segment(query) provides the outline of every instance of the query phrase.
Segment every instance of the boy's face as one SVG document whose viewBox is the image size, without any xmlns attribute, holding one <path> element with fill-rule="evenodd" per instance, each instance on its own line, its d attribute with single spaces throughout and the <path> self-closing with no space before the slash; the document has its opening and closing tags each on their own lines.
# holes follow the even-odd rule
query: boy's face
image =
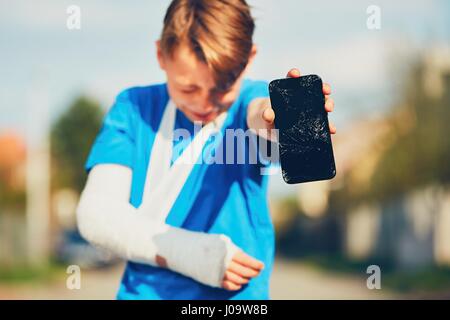
<svg viewBox="0 0 450 320">
<path fill-rule="evenodd" d="M 170 97 L 175 104 L 192 122 L 197 121 L 205 123 L 212 121 L 222 112 L 230 107 L 237 97 L 245 70 L 227 92 L 218 94 L 214 92 L 215 87 L 212 75 L 206 64 L 198 60 L 195 54 L 187 44 L 181 44 L 177 46 L 171 57 L 162 53 L 159 42 L 157 42 L 158 56 L 158 60 L 161 68 L 166 72 L 168 89 Z M 248 66 L 254 55 L 253 50 Z"/>
</svg>

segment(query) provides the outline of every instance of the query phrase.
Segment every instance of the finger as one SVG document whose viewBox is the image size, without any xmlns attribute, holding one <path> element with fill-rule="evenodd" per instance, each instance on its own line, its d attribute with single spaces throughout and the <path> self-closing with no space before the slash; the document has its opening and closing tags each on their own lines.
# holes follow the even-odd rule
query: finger
<svg viewBox="0 0 450 320">
<path fill-rule="evenodd" d="M 328 112 L 332 112 L 334 109 L 334 102 L 332 98 L 328 98 L 327 100 L 326 98 L 325 105 L 325 110 Z"/>
<path fill-rule="evenodd" d="M 293 78 L 300 77 L 301 75 L 300 71 L 296 68 L 293 68 L 292 70 L 291 68 L 287 74 L 288 79 L 289 78 Z"/>
<path fill-rule="evenodd" d="M 156 259 L 155 260 L 158 265 L 159 266 L 165 268 L 167 268 L 168 267 L 166 259 L 159 255 L 156 255 Z"/>
<path fill-rule="evenodd" d="M 238 290 L 242 287 L 239 285 L 235 284 L 228 280 L 222 282 L 222 287 L 227 290 L 232 291 Z"/>
<path fill-rule="evenodd" d="M 274 110 L 270 107 L 269 107 L 265 109 L 262 114 L 263 120 L 267 122 L 268 124 L 272 124 L 274 122 L 275 116 Z"/>
<path fill-rule="evenodd" d="M 228 270 L 237 274 L 242 277 L 248 278 L 252 278 L 257 276 L 259 273 L 259 271 L 251 268 L 246 267 L 234 261 L 231 261 L 229 265 Z"/>
<path fill-rule="evenodd" d="M 337 130 L 336 129 L 336 128 L 333 123 L 330 122 L 329 125 L 330 132 L 331 134 L 335 134 Z"/>
<path fill-rule="evenodd" d="M 239 252 L 233 256 L 233 261 L 237 262 L 244 266 L 252 268 L 256 270 L 261 270 L 264 266 L 264 264 L 260 261 L 250 256 L 244 252 L 241 251 Z"/>
<path fill-rule="evenodd" d="M 323 93 L 324 95 L 328 95 L 331 94 L 331 86 L 329 84 L 325 83 L 323 83 Z"/>
<path fill-rule="evenodd" d="M 227 270 L 225 273 L 224 277 L 224 281 L 228 281 L 226 280 L 233 282 L 234 284 L 241 285 L 246 284 L 250 281 L 248 280 L 250 279 L 242 277 L 232 272 Z"/>
</svg>

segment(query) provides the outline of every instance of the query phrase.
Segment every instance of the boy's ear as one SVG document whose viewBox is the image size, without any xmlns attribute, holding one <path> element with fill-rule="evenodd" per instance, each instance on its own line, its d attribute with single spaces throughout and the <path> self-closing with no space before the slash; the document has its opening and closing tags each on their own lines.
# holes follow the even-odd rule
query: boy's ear
<svg viewBox="0 0 450 320">
<path fill-rule="evenodd" d="M 253 61 L 257 53 L 257 46 L 254 44 L 253 43 L 249 58 L 249 63 L 247 64 L 251 64 Z"/>
<path fill-rule="evenodd" d="M 244 72 L 242 72 L 242 75 L 246 74 L 249 69 L 250 68 L 257 53 L 257 47 L 254 43 L 252 46 L 252 47 L 247 64 L 244 70 Z"/>
<path fill-rule="evenodd" d="M 165 66 L 164 57 L 161 49 L 160 40 L 158 40 L 154 43 L 156 44 L 157 58 L 159 65 L 162 70 L 165 70 Z"/>
</svg>

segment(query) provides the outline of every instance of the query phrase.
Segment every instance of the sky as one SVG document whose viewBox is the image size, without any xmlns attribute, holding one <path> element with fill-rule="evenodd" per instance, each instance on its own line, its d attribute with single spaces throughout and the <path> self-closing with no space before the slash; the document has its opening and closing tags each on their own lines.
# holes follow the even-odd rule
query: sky
<svg viewBox="0 0 450 320">
<path fill-rule="evenodd" d="M 0 0 L 0 131 L 10 130 L 39 139 L 55 118 L 62 114 L 79 94 L 86 94 L 98 100 L 106 110 L 111 106 L 117 93 L 128 87 L 165 81 L 165 74 L 159 69 L 155 56 L 155 43 L 161 31 L 163 16 L 170 1 L 143 0 L 127 1 L 85 0 L 51 1 Z M 303 74 L 319 74 L 326 83 L 331 83 L 336 110 L 329 116 L 340 130 L 359 119 L 387 112 L 398 96 L 398 76 L 405 61 L 416 52 L 425 52 L 433 47 L 448 47 L 450 42 L 450 2 L 443 0 L 360 1 L 250 0 L 256 20 L 255 41 L 258 47 L 258 55 L 248 77 L 270 81 L 284 76 L 291 67 L 298 67 Z M 78 5 L 81 11 L 81 30 L 69 30 L 65 24 L 69 15 L 66 11 L 70 5 Z M 366 11 L 371 4 L 380 7 L 381 29 L 368 30 L 367 21 L 369 15 Z"/>
<path fill-rule="evenodd" d="M 78 94 L 87 94 L 100 101 L 105 108 L 110 107 L 117 93 L 127 87 L 165 81 L 164 75 L 159 69 L 155 57 L 155 42 L 159 36 L 165 11 L 170 1 L 106 1 L 102 0 L 50 1 L 0 0 L 0 128 L 15 128 L 20 131 L 30 125 L 25 120 L 31 101 L 35 101 L 37 96 L 48 106 L 50 121 L 59 116 Z M 268 80 L 283 77 L 290 68 L 298 67 L 303 74 L 317 73 L 332 86 L 337 111 L 331 116 L 338 125 L 345 125 L 353 119 L 383 111 L 395 98 L 395 88 L 392 74 L 396 64 L 411 53 L 438 45 L 448 45 L 450 40 L 450 5 L 448 1 L 339 1 L 258 0 L 250 1 L 256 21 L 255 42 L 260 50 L 248 77 Z M 81 10 L 81 30 L 69 30 L 66 26 L 68 5 L 77 5 Z M 377 5 L 381 11 L 381 29 L 369 30 L 366 26 L 368 5 Z"/>
</svg>

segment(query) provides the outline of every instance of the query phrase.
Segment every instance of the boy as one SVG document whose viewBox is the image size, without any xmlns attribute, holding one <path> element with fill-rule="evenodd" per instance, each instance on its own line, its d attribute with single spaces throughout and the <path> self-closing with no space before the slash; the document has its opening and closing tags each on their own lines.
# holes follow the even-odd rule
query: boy
<svg viewBox="0 0 450 320">
<path fill-rule="evenodd" d="M 104 119 L 103 126 L 92 148 L 86 164 L 89 176 L 77 210 L 78 224 L 81 234 L 92 243 L 107 248 L 128 261 L 118 294 L 118 299 L 269 299 L 269 280 L 274 257 L 274 232 L 266 200 L 267 178 L 259 172 L 267 164 L 258 157 L 257 163 L 201 163 L 195 162 L 208 147 L 215 151 L 222 147 L 226 158 L 235 159 L 235 152 L 244 152 L 246 157 L 252 156 L 250 144 L 245 141 L 232 148 L 221 139 L 208 139 L 218 133 L 224 134 L 226 130 L 252 130 L 270 140 L 275 138 L 270 132 L 258 129 L 273 129 L 274 114 L 268 98 L 267 83 L 243 79 L 257 51 L 252 41 L 254 23 L 245 0 L 174 0 L 170 5 L 165 16 L 161 39 L 156 43 L 159 66 L 166 72 L 167 83 L 128 89 L 119 94 L 115 103 Z M 333 101 L 329 99 L 330 87 L 324 84 L 327 111 L 333 111 Z M 292 69 L 287 76 L 300 77 L 298 69 Z M 176 130 L 184 130 L 183 140 L 174 136 Z"/>
</svg>

